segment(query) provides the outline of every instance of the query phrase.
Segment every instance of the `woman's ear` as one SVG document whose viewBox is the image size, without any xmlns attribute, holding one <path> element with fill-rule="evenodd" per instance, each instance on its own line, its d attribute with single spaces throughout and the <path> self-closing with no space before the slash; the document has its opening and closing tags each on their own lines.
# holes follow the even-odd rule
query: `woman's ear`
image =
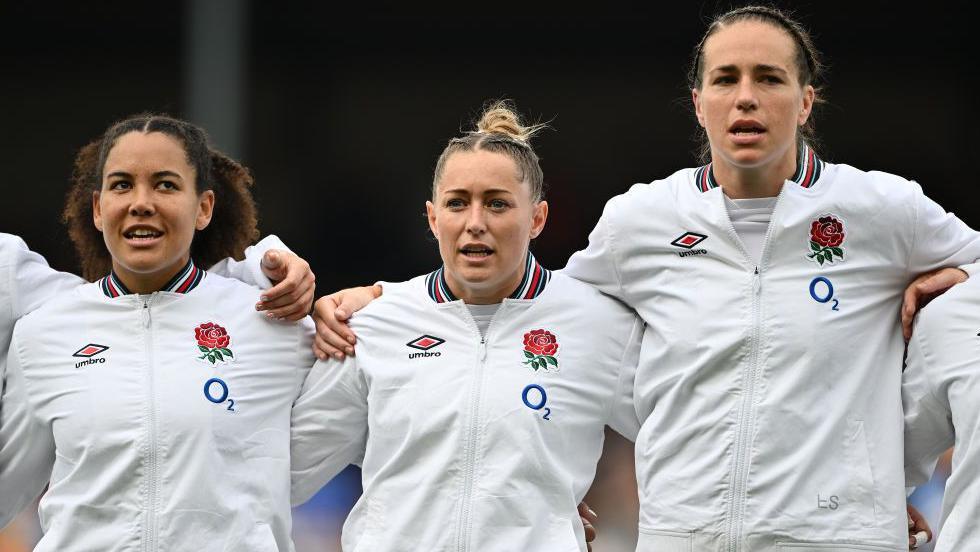
<svg viewBox="0 0 980 552">
<path fill-rule="evenodd" d="M 208 190 L 199 195 L 198 213 L 196 223 L 196 230 L 204 230 L 209 224 L 212 217 L 215 198 L 213 190 Z"/>
<path fill-rule="evenodd" d="M 92 203 L 93 221 L 95 226 L 100 232 L 103 231 L 102 219 L 100 201 L 100 191 L 94 191 L 92 197 Z"/>
</svg>

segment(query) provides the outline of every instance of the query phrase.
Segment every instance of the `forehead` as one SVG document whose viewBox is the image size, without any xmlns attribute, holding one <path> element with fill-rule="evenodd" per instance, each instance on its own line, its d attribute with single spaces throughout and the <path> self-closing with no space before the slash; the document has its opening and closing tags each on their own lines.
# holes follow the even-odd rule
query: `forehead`
<svg viewBox="0 0 980 552">
<path fill-rule="evenodd" d="M 183 145 L 178 140 L 160 132 L 145 133 L 133 131 L 119 137 L 106 157 L 104 172 L 108 173 L 114 170 L 133 172 L 143 169 L 156 171 L 164 169 L 179 173 L 193 172 L 193 168 L 189 165 Z"/>
<path fill-rule="evenodd" d="M 526 187 L 518 178 L 518 170 L 516 165 L 510 157 L 504 154 L 482 150 L 454 153 L 446 161 L 438 185 L 438 191 L 464 190 L 475 193 L 488 189 L 502 189 L 516 193 Z"/>
<path fill-rule="evenodd" d="M 728 66 L 734 66 L 741 69 L 751 68 L 757 65 L 768 65 L 781 68 L 789 72 L 795 72 L 796 45 L 789 33 L 773 24 L 760 21 L 746 20 L 726 25 L 709 37 L 704 48 L 704 70 L 709 71 Z"/>
</svg>

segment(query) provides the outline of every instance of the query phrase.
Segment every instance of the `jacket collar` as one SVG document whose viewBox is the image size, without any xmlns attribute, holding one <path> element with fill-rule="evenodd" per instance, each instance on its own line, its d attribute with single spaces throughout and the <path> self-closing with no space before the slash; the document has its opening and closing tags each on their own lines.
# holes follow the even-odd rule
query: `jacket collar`
<svg viewBox="0 0 980 552">
<path fill-rule="evenodd" d="M 207 272 L 196 267 L 192 260 L 188 260 L 187 264 L 165 285 L 159 290 L 170 292 L 185 294 L 195 288 L 203 279 Z M 104 295 L 111 298 L 132 294 L 113 271 L 108 275 L 97 282 Z"/>
<path fill-rule="evenodd" d="M 810 188 L 816 184 L 822 172 L 824 163 L 809 146 L 804 143 L 799 147 L 797 158 L 797 168 L 791 180 L 804 188 Z M 706 192 L 719 186 L 714 176 L 712 164 L 710 163 L 697 169 L 695 175 L 695 184 L 701 192 Z"/>
<path fill-rule="evenodd" d="M 512 294 L 507 298 L 528 300 L 537 298 L 544 290 L 551 278 L 551 271 L 546 269 L 538 263 L 529 251 L 526 258 L 524 275 L 520 283 Z M 429 274 L 426 278 L 426 288 L 431 299 L 437 303 L 442 303 L 459 300 L 452 293 L 445 278 L 444 266 Z"/>
</svg>

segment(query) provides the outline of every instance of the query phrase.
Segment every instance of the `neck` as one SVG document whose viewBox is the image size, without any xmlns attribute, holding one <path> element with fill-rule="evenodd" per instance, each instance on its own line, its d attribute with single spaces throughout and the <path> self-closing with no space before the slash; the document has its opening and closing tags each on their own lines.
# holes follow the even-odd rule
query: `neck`
<svg viewBox="0 0 980 552">
<path fill-rule="evenodd" d="M 116 277 L 131 293 L 140 294 L 149 294 L 163 289 L 180 272 L 185 268 L 189 260 L 189 253 L 174 263 L 164 268 L 150 272 L 138 272 L 128 269 L 113 258 L 112 269 Z"/>
<path fill-rule="evenodd" d="M 525 274 L 533 263 L 530 255 L 526 251 L 520 263 L 508 277 L 493 283 L 485 282 L 474 283 L 466 281 L 450 271 L 444 269 L 446 283 L 452 294 L 467 304 L 481 305 L 501 303 L 506 298 L 511 296 L 521 285 L 524 280 Z"/>
<path fill-rule="evenodd" d="M 504 283 L 495 286 L 475 285 L 459 280 L 452 273 L 446 272 L 446 282 L 452 293 L 466 304 L 481 305 L 496 304 L 500 303 L 514 291 L 523 277 L 523 269 L 516 278 L 510 278 Z"/>
<path fill-rule="evenodd" d="M 785 181 L 793 177 L 797 167 L 796 148 L 790 148 L 789 153 L 776 162 L 756 167 L 738 167 L 714 155 L 712 157 L 712 168 L 715 179 L 728 197 L 734 199 L 744 199 L 774 197 L 778 195 Z"/>
</svg>

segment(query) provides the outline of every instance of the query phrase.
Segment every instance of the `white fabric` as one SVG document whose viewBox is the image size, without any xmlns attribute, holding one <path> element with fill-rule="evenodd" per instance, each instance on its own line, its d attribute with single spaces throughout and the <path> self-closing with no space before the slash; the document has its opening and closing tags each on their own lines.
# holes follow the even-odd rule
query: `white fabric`
<svg viewBox="0 0 980 552">
<path fill-rule="evenodd" d="M 312 323 L 282 324 L 254 313 L 259 290 L 211 273 L 189 294 L 163 292 L 107 298 L 95 283 L 66 292 L 20 320 L 11 341 L 0 431 L 0 522 L 5 523 L 50 484 L 39 508 L 44 534 L 35 551 L 146 550 L 291 550 L 288 467 L 290 408 L 312 363 Z M 226 328 L 232 355 L 213 363 L 203 359 L 194 328 L 209 321 Z M 87 359 L 73 355 L 89 343 L 109 348 Z M 209 378 L 221 378 L 229 391 L 225 398 L 219 382 L 204 390 Z"/>
<path fill-rule="evenodd" d="M 31 312 L 55 296 L 85 283 L 83 279 L 73 274 L 56 271 L 50 267 L 42 256 L 30 250 L 20 237 L 0 232 L 0 391 L 2 391 L 8 349 L 15 322 L 23 316 Z M 246 249 L 244 261 L 228 259 L 218 262 L 209 272 L 240 280 L 248 284 L 266 289 L 272 285 L 261 269 L 261 261 L 265 252 L 270 249 L 290 250 L 274 235 L 270 235 Z M 10 521 L 0 517 L 0 529 Z M 0 416 L 2 416 L 2 403 L 0 403 Z"/>
<path fill-rule="evenodd" d="M 732 199 L 725 196 L 726 207 L 733 227 L 751 259 L 756 265 L 760 264 L 766 235 L 773 210 L 777 198 Z"/>
<path fill-rule="evenodd" d="M 499 308 L 501 303 L 496 304 L 480 305 L 467 304 L 467 307 L 477 326 L 481 337 L 485 336 L 488 328 L 493 317 Z"/>
<path fill-rule="evenodd" d="M 357 357 L 316 362 L 293 412 L 293 499 L 302 503 L 350 462 L 362 465 L 363 492 L 342 531 L 344 551 L 463 550 L 486 552 L 587 550 L 576 507 L 592 482 L 601 451 L 605 424 L 631 439 L 638 428 L 631 390 L 642 325 L 627 308 L 577 281 L 556 275 L 536 300 L 504 299 L 484 341 L 462 300 L 438 304 L 428 297 L 423 276 L 404 283 L 386 284 L 384 295 L 351 318 L 351 326 L 358 336 Z M 547 330 L 557 337 L 557 367 L 530 369 L 524 346 L 525 335 L 534 330 Z M 523 392 L 531 384 L 544 388 L 548 399 L 539 410 L 524 403 Z M 407 345 L 425 334 L 445 341 L 422 352 Z M 540 406 L 541 393 L 534 387 L 526 395 L 532 406 Z"/>
<path fill-rule="evenodd" d="M 239 280 L 245 283 L 264 289 L 272 288 L 272 283 L 262 270 L 261 261 L 266 251 L 275 249 L 292 252 L 275 234 L 270 234 L 255 244 L 246 248 L 244 253 L 245 257 L 241 262 L 230 258 L 223 259 L 207 270 L 208 272 Z"/>
<path fill-rule="evenodd" d="M 636 441 L 641 533 L 691 534 L 692 549 L 704 552 L 772 551 L 809 545 L 834 549 L 832 543 L 848 542 L 874 550 L 901 550 L 907 546 L 900 391 L 903 342 L 898 316 L 903 290 L 915 275 L 937 268 L 973 262 L 980 257 L 980 235 L 924 196 L 919 185 L 886 173 L 860 171 L 849 166 L 826 164 L 819 180 L 809 188 L 785 182 L 772 215 L 769 243 L 758 266 L 745 256 L 730 225 L 721 187 L 702 193 L 694 182 L 695 169 L 682 170 L 664 180 L 639 186 L 609 201 L 586 249 L 574 255 L 562 273 L 588 283 L 632 306 L 647 323 L 633 395 L 643 425 Z M 840 249 L 845 258 L 819 264 L 811 257 L 810 225 L 827 214 L 841 218 L 847 236 Z M 708 236 L 692 249 L 671 244 L 689 232 Z"/>
<path fill-rule="evenodd" d="M 942 295 L 920 312 L 908 350 L 907 367 L 903 377 L 903 397 L 905 416 L 905 452 L 907 485 L 919 485 L 925 483 L 931 475 L 939 455 L 950 447 L 954 447 L 952 473 L 946 484 L 941 525 L 935 550 L 941 552 L 976 550 L 980 542 L 980 429 L 980 305 L 980 278 L 972 278 Z"/>
<path fill-rule="evenodd" d="M 72 274 L 56 271 L 51 268 L 42 256 L 29 250 L 21 238 L 10 234 L 0 233 L 0 383 L 5 372 L 6 357 L 11 335 L 16 321 L 42 304 L 55 295 L 83 284 L 84 280 Z M 0 519 L 0 529 L 6 524 Z M 0 415 L 2 415 L 2 404 L 0 404 Z"/>
</svg>

